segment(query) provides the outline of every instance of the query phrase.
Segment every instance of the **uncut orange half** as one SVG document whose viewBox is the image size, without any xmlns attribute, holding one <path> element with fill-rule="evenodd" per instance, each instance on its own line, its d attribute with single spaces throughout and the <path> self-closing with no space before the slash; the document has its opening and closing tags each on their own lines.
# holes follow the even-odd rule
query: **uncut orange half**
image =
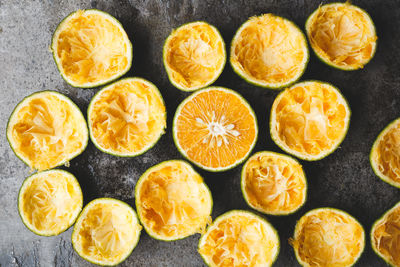
<svg viewBox="0 0 400 267">
<path fill-rule="evenodd" d="M 179 151 L 189 160 L 201 168 L 211 171 L 223 171 L 232 168 L 246 159 L 256 142 L 258 130 L 256 116 L 247 101 L 237 93 L 229 89 L 218 87 L 209 87 L 193 94 L 183 101 L 178 108 L 174 117 L 173 134 L 175 143 Z"/>
</svg>

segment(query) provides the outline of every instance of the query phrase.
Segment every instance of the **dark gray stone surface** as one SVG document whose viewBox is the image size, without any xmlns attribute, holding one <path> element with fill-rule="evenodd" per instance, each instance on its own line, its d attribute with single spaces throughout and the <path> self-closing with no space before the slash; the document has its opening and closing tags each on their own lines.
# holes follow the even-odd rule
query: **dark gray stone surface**
<svg viewBox="0 0 400 267">
<path fill-rule="evenodd" d="M 113 157 L 100 152 L 91 143 L 82 155 L 72 161 L 68 170 L 76 175 L 82 186 L 85 203 L 97 197 L 115 197 L 133 205 L 133 190 L 138 177 L 150 166 L 167 159 L 181 158 L 172 141 L 171 123 L 176 107 L 189 94 L 179 91 L 170 84 L 162 64 L 162 43 L 173 28 L 190 21 L 205 20 L 216 26 L 221 32 L 228 45 L 236 29 L 250 16 L 271 12 L 293 20 L 303 29 L 306 18 L 319 5 L 321 0 L 204 1 L 200 0 L 166 1 L 137 0 L 101 1 L 72 0 L 68 1 L 45 0 L 27 1 L 0 0 L 0 130 L 1 134 L 0 147 L 0 266 L 90 266 L 72 250 L 70 239 L 71 229 L 56 237 L 38 237 L 22 226 L 17 210 L 17 195 L 20 186 L 30 170 L 13 154 L 6 140 L 5 133 L 7 120 L 15 105 L 25 96 L 37 91 L 48 89 L 57 90 L 69 96 L 85 111 L 92 96 L 99 89 L 79 89 L 70 87 L 60 77 L 49 50 L 52 33 L 58 24 L 67 14 L 78 9 L 97 8 L 108 12 L 121 21 L 133 43 L 134 49 L 133 67 L 127 75 L 144 77 L 157 85 L 164 97 L 168 111 L 168 130 L 155 147 L 143 155 L 132 159 Z M 396 0 L 352 1 L 369 12 L 376 25 L 379 39 L 376 57 L 362 70 L 347 72 L 333 69 L 323 64 L 313 54 L 302 80 L 315 79 L 330 82 L 340 88 L 349 101 L 352 111 L 350 129 L 340 149 L 325 159 L 315 162 L 303 162 L 309 183 L 308 199 L 306 205 L 294 215 L 278 217 L 265 216 L 278 230 L 281 240 L 281 251 L 275 266 L 298 266 L 292 250 L 287 241 L 292 234 L 296 221 L 307 211 L 313 208 L 328 206 L 343 209 L 357 218 L 365 227 L 367 238 L 366 249 L 357 266 L 385 266 L 384 262 L 375 255 L 370 247 L 368 235 L 372 223 L 384 212 L 400 200 L 400 191 L 379 180 L 370 169 L 368 154 L 376 136 L 390 121 L 400 116 L 400 2 Z M 138 246 L 122 266 L 203 266 L 202 261 L 196 250 L 198 235 L 179 241 L 168 243 L 154 240 L 143 232 Z M 235 89 L 245 97 L 256 111 L 260 128 L 259 137 L 255 151 L 265 150 L 280 151 L 270 138 L 267 127 L 269 111 L 277 92 L 249 85 L 233 73 L 228 63 L 226 68 L 215 84 Z M 241 165 L 231 171 L 215 174 L 199 170 L 212 190 L 214 201 L 213 218 L 231 209 L 249 209 L 242 198 L 239 185 Z"/>
</svg>

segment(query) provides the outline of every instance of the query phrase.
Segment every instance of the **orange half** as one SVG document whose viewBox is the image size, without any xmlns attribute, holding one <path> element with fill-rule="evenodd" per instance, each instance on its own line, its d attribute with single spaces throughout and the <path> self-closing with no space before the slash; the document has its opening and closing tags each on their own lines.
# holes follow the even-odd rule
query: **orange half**
<svg viewBox="0 0 400 267">
<path fill-rule="evenodd" d="M 163 99 L 156 86 L 148 81 L 141 78 L 126 78 L 113 83 L 99 91 L 92 99 L 88 109 L 88 121 L 90 136 L 94 144 L 103 152 L 118 156 L 131 157 L 144 153 L 154 145 L 165 131 L 166 125 L 166 111 Z"/>
<path fill-rule="evenodd" d="M 289 241 L 294 248 L 297 259 L 302 266 L 318 266 L 341 267 L 350 267 L 357 261 L 365 247 L 365 235 L 363 227 L 350 215 L 340 210 L 329 208 L 320 208 L 309 211 L 296 223 L 294 238 Z"/>
<path fill-rule="evenodd" d="M 370 162 L 373 169 L 376 174 L 384 181 L 396 187 L 400 188 L 400 119 L 397 119 L 391 123 L 380 133 L 375 142 L 371 150 L 370 157 Z"/>
<path fill-rule="evenodd" d="M 56 64 L 63 78 L 71 85 L 75 87 L 87 88 L 99 86 L 110 82 L 118 78 L 124 74 L 130 69 L 132 62 L 132 45 L 127 35 L 119 21 L 107 13 L 99 10 L 92 9 L 90 10 L 79 10 L 68 15 L 58 26 L 53 36 L 51 47 Z"/>
<path fill-rule="evenodd" d="M 165 241 L 170 241 L 184 238 L 191 235 L 204 232 L 207 225 L 211 220 L 212 204 L 212 198 L 211 193 L 201 177 L 189 164 L 184 161 L 178 160 L 165 161 L 147 170 L 138 181 L 135 188 L 135 193 L 136 209 L 140 219 L 147 233 L 153 238 Z"/>
<path fill-rule="evenodd" d="M 400 202 L 382 216 L 373 226 L 371 230 L 371 242 L 373 250 L 388 263 L 393 266 L 400 266 L 400 206 Z"/>
<path fill-rule="evenodd" d="M 182 25 L 173 31 L 167 39 L 163 49 L 164 65 L 171 83 L 179 89 L 186 91 L 193 91 L 207 86 L 213 83 L 220 75 L 224 67 L 226 59 L 225 45 L 223 39 L 216 28 L 205 22 L 198 21 Z"/>
<path fill-rule="evenodd" d="M 270 125 L 270 130 L 271 136 L 275 143 L 288 153 L 304 160 L 318 160 L 323 158 L 330 154 L 340 145 L 346 134 L 349 126 L 350 116 L 350 109 L 347 102 L 338 89 L 327 83 L 316 81 L 308 81 L 295 84 L 278 95 L 273 104 L 271 112 Z"/>
<path fill-rule="evenodd" d="M 218 217 L 207 229 L 207 231 L 200 239 L 198 247 L 198 251 L 207 265 L 211 267 L 233 267 L 272 266 L 278 255 L 280 246 L 279 237 L 276 231 L 270 223 L 265 219 L 247 211 L 237 210 L 232 210 Z"/>
<path fill-rule="evenodd" d="M 239 28 L 232 41 L 230 56 L 230 62 L 234 71 L 240 76 L 250 83 L 263 87 L 278 89 L 293 83 L 301 77 L 307 65 L 309 53 L 306 38 L 299 28 L 292 22 L 284 18 L 271 14 L 265 14 L 260 16 L 252 17 Z"/>
<path fill-rule="evenodd" d="M 282 154 L 266 151 L 257 153 L 249 158 L 245 164 L 242 171 L 241 186 L 243 195 L 248 205 L 254 209 L 267 214 L 278 215 L 283 215 L 295 212 L 305 203 L 306 197 L 307 185 L 305 175 L 301 164 L 291 157 Z"/>
<path fill-rule="evenodd" d="M 327 64 L 343 70 L 353 70 L 361 68 L 370 61 L 374 54 L 376 49 L 377 38 L 374 25 L 368 13 L 358 7 L 347 3 L 333 3 L 320 6 L 309 18 L 306 23 L 306 30 L 312 48 L 318 57 Z"/>
<path fill-rule="evenodd" d="M 174 119 L 173 132 L 175 143 L 178 149 L 184 156 L 195 164 L 204 169 L 212 171 L 222 171 L 232 168 L 244 160 L 251 151 L 255 144 L 258 131 L 256 117 L 248 103 L 237 93 L 229 89 L 218 87 L 209 87 L 193 94 L 181 103 L 176 112 Z"/>
</svg>

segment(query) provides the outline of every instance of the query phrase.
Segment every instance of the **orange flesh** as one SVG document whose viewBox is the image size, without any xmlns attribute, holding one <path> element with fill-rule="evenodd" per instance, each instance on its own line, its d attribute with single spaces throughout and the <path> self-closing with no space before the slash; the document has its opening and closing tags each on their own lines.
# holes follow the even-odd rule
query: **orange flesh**
<svg viewBox="0 0 400 267">
<path fill-rule="evenodd" d="M 40 233 L 58 233 L 68 228 L 73 221 L 77 217 L 82 205 L 82 195 L 79 186 L 74 178 L 61 172 L 53 172 L 49 173 L 38 173 L 23 191 L 20 205 L 22 209 L 21 213 L 29 225 Z"/>
<path fill-rule="evenodd" d="M 270 84 L 279 83 L 287 83 L 297 78 L 303 71 L 305 62 L 308 55 L 306 41 L 299 29 L 288 21 L 280 17 L 270 14 L 266 14 L 258 17 L 252 17 L 246 24 L 237 37 L 234 39 L 231 51 L 231 61 L 235 67 L 239 69 L 252 80 L 262 83 Z"/>
<path fill-rule="evenodd" d="M 380 221 L 372 230 L 372 240 L 374 248 L 389 262 L 395 266 L 400 266 L 400 206 L 398 206 L 395 208 L 386 215 Z"/>
<path fill-rule="evenodd" d="M 296 235 L 295 240 L 291 240 L 291 244 L 297 252 L 300 259 L 306 266 L 333 267 L 338 267 L 351 266 L 359 257 L 364 247 L 364 233 L 363 229 L 359 223 L 349 216 L 329 210 L 323 210 L 312 214 L 306 215 L 297 223 L 301 225 L 299 230 L 296 229 Z"/>
<path fill-rule="evenodd" d="M 210 83 L 220 73 L 225 61 L 225 48 L 221 37 L 218 32 L 209 25 L 205 23 L 192 23 L 175 30 L 172 34 L 172 38 L 168 39 L 164 49 L 166 54 L 166 63 L 172 80 L 185 89 L 194 89 L 203 87 Z"/>
<path fill-rule="evenodd" d="M 127 56 L 131 48 L 125 32 L 118 27 L 117 24 L 101 14 L 90 13 L 80 10 L 71 18 L 67 18 L 67 22 L 63 25 L 57 41 L 56 55 L 59 59 L 62 70 L 60 70 L 65 76 L 73 82 L 79 85 L 84 85 L 87 83 L 94 83 L 108 80 L 126 70 L 130 60 Z"/>
<path fill-rule="evenodd" d="M 95 260 L 99 262 L 116 263 L 123 260 L 134 246 L 141 228 L 133 214 L 125 207 L 121 204 L 117 203 L 96 203 L 85 213 L 82 221 L 75 228 L 78 232 L 73 234 L 74 244 L 80 253 L 87 257 L 91 260 Z"/>
<path fill-rule="evenodd" d="M 222 168 L 231 166 L 245 157 L 251 149 L 255 141 L 257 132 L 256 120 L 250 109 L 239 96 L 230 92 L 216 89 L 210 89 L 201 92 L 184 104 L 177 116 L 175 127 L 177 142 L 189 159 L 208 168 Z"/>
<path fill-rule="evenodd" d="M 400 185 L 400 129 L 400 123 L 396 122 L 380 139 L 377 148 L 373 151 L 372 155 L 372 159 L 377 166 L 379 171 L 390 180 L 396 184 Z"/>
<path fill-rule="evenodd" d="M 234 215 L 223 219 L 218 225 L 207 232 L 203 243 L 199 247 L 199 253 L 213 266 L 225 267 L 236 266 L 270 266 L 278 253 L 278 246 L 279 241 L 272 229 L 261 222 L 260 219 L 243 215 Z"/>
<path fill-rule="evenodd" d="M 11 142 L 16 153 L 27 159 L 27 163 L 32 169 L 43 170 L 52 168 L 68 160 L 85 146 L 87 138 L 86 124 L 78 108 L 54 95 L 53 94 L 44 92 L 34 96 L 22 104 L 23 106 L 16 114 L 12 115 L 17 117 L 16 122 L 11 124 Z"/>
<path fill-rule="evenodd" d="M 155 143 L 166 127 L 166 116 L 165 107 L 162 99 L 153 86 L 138 80 L 134 81 L 130 80 L 122 80 L 115 84 L 109 89 L 104 90 L 91 106 L 89 121 L 91 127 L 92 135 L 101 148 L 115 153 L 130 154 L 138 152 Z"/>
<path fill-rule="evenodd" d="M 256 155 L 249 159 L 245 166 L 245 194 L 251 206 L 266 213 L 275 213 L 275 214 L 291 212 L 299 208 L 305 202 L 306 184 L 304 173 L 301 165 L 294 160 L 288 157 L 265 153 Z"/>
<path fill-rule="evenodd" d="M 145 177 L 138 193 L 138 201 L 139 205 L 138 212 L 140 212 L 143 224 L 153 232 L 162 237 L 175 239 L 182 238 L 195 233 L 204 231 L 207 224 L 210 220 L 212 201 L 207 188 L 205 187 L 202 179 L 188 164 L 180 162 L 165 163 L 162 167 L 151 172 Z"/>
<path fill-rule="evenodd" d="M 307 30 L 312 47 L 322 57 L 337 66 L 349 67 L 354 69 L 363 67 L 370 59 L 373 55 L 375 48 L 377 38 L 370 18 L 360 10 L 349 4 L 345 3 L 331 6 L 321 6 L 318 10 L 310 25 Z"/>
<path fill-rule="evenodd" d="M 336 147 L 344 137 L 346 133 L 349 121 L 349 111 L 347 108 L 347 104 L 343 97 L 329 85 L 316 82 L 311 82 L 304 85 L 294 86 L 284 91 L 274 104 L 276 117 L 274 124 L 274 130 L 278 134 L 279 142 L 283 143 L 290 149 L 308 156 L 316 156 L 330 151 Z"/>
</svg>

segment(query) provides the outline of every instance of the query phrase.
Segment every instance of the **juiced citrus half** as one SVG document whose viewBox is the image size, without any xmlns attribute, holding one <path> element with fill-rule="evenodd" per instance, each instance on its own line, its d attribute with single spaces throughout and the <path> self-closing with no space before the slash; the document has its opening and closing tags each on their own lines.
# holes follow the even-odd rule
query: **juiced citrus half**
<svg viewBox="0 0 400 267">
<path fill-rule="evenodd" d="M 131 253 L 138 243 L 142 227 L 140 225 L 135 212 L 128 204 L 118 200 L 110 198 L 100 198 L 92 201 L 86 205 L 76 222 L 71 238 L 74 249 L 84 259 L 92 263 L 100 265 L 117 265 L 126 259 Z"/>
<path fill-rule="evenodd" d="M 39 235 L 50 236 L 57 235 L 66 230 L 74 223 L 82 208 L 83 198 L 79 183 L 73 175 L 65 171 L 59 170 L 51 170 L 37 173 L 27 178 L 24 182 L 20 190 L 18 198 L 18 205 L 19 213 L 24 224 L 33 232 Z"/>
<path fill-rule="evenodd" d="M 50 169 L 63 164 L 67 164 L 67 162 L 83 152 L 87 145 L 88 141 L 88 131 L 85 119 L 77 106 L 67 97 L 54 91 L 42 91 L 31 95 L 22 100 L 16 107 L 10 117 L 7 128 L 7 138 L 11 147 L 17 156 L 24 162 L 33 169 L 38 170 L 43 170 Z"/>
<path fill-rule="evenodd" d="M 327 83 L 316 81 L 306 81 L 294 85 L 280 93 L 275 99 L 271 110 L 270 121 L 270 133 L 273 140 L 279 147 L 288 153 L 304 160 L 318 160 L 325 157 L 336 149 L 340 144 L 346 135 L 349 125 L 351 111 L 345 99 L 338 89 Z"/>
<path fill-rule="evenodd" d="M 264 219 L 250 212 L 238 210 L 233 210 L 218 217 L 207 229 L 207 231 L 200 239 L 198 247 L 198 251 L 207 265 L 212 267 L 223 266 L 241 267 L 262 266 L 271 266 L 279 253 L 280 244 L 278 235 L 275 229 Z"/>
<path fill-rule="evenodd" d="M 312 48 L 317 56 L 324 62 L 334 67 L 345 70 L 353 70 L 361 68 L 370 61 L 374 54 L 376 49 L 377 38 L 374 25 L 368 14 L 363 10 L 351 4 L 347 1 L 346 3 L 335 3 L 323 5 L 313 12 L 306 22 L 306 31 Z"/>
<path fill-rule="evenodd" d="M 351 266 L 357 261 L 364 249 L 365 245 L 365 235 L 363 227 L 350 215 L 340 210 L 329 208 L 319 208 L 306 213 L 297 223 L 295 228 L 294 237 L 290 242 L 294 249 L 297 259 L 302 266 L 318 266 L 341 267 Z"/>
<path fill-rule="evenodd" d="M 148 169 L 140 178 L 135 188 L 135 197 L 136 207 L 140 220 L 146 231 L 153 238 L 165 241 L 170 241 L 184 238 L 193 234 L 203 232 L 208 224 L 211 220 L 212 203 L 212 198 L 211 193 L 200 175 L 186 162 L 179 160 L 169 160 L 161 163 Z"/>
<path fill-rule="evenodd" d="M 383 259 L 389 264 L 393 266 L 400 267 L 400 202 L 388 211 L 378 220 L 374 224 L 371 230 L 371 242 L 373 250 Z"/>
<path fill-rule="evenodd" d="M 179 151 L 188 159 L 201 168 L 211 171 L 221 171 L 229 169 L 244 161 L 254 146 L 256 141 L 258 131 L 256 117 L 249 104 L 237 93 L 229 89 L 218 87 L 210 87 L 196 92 L 184 100 L 178 107 L 174 118 L 173 129 L 173 134 L 175 143 Z"/>
<path fill-rule="evenodd" d="M 101 151 L 114 155 L 132 157 L 143 153 L 152 147 L 158 140 L 164 132 L 166 125 L 166 109 L 161 95 L 156 86 L 146 80 L 139 78 L 126 78 L 109 85 L 98 92 L 91 101 L 88 110 L 88 122 L 91 140 Z"/>
<path fill-rule="evenodd" d="M 241 188 L 245 200 L 250 207 L 266 214 L 277 215 L 284 215 L 292 213 L 296 211 L 305 203 L 307 188 L 306 178 L 302 166 L 294 159 L 285 155 L 273 152 L 264 151 L 257 153 L 248 159 L 243 167 L 241 179 Z"/>
<path fill-rule="evenodd" d="M 193 91 L 207 86 L 213 83 L 220 75 L 224 67 L 226 59 L 225 45 L 223 39 L 216 28 L 205 22 L 199 21 L 185 24 L 174 30 L 165 41 L 163 52 L 164 65 L 170 80 L 173 85 L 179 89 L 186 91 Z"/>
<path fill-rule="evenodd" d="M 63 78 L 71 85 L 75 87 L 89 88 L 99 86 L 115 80 L 124 74 L 130 69 L 132 62 L 132 45 L 127 35 L 119 21 L 107 13 L 99 10 L 92 9 L 90 10 L 79 10 L 68 15 L 58 26 L 53 35 L 51 47 L 56 64 Z"/>
<path fill-rule="evenodd" d="M 307 43 L 305 36 L 294 23 L 284 18 L 270 14 L 266 14 L 256 17 L 252 17 L 241 26 L 233 38 L 231 46 L 230 58 L 230 62 L 234 71 L 245 80 L 258 86 L 270 88 L 280 88 L 288 85 L 299 79 L 303 73 L 306 67 L 309 55 Z"/>
<path fill-rule="evenodd" d="M 396 119 L 396 120 L 389 124 L 379 135 L 373 145 L 370 155 L 370 162 L 373 169 L 377 176 L 381 178 L 384 181 L 396 187 L 400 188 L 400 119 Z"/>
</svg>

